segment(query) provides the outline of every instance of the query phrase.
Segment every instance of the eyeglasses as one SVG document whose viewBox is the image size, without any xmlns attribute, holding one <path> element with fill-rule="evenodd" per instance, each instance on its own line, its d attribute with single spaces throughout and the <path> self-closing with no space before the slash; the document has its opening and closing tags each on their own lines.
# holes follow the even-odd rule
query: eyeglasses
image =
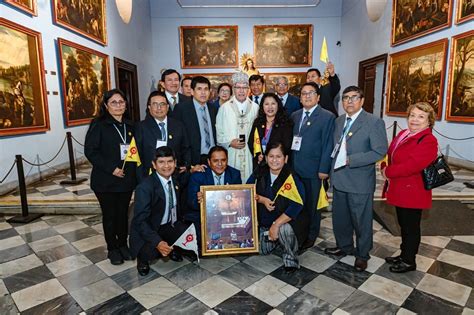
<svg viewBox="0 0 474 315">
<path fill-rule="evenodd" d="M 220 92 L 218 93 L 225 94 L 229 94 L 232 92 L 229 90 L 220 90 Z"/>
<path fill-rule="evenodd" d="M 316 94 L 318 93 L 315 91 L 311 91 L 309 92 L 302 92 L 301 95 L 303 97 L 311 97 L 315 95 Z"/>
<path fill-rule="evenodd" d="M 114 107 L 116 108 L 125 106 L 126 102 L 124 100 L 116 101 L 115 100 L 110 102 L 109 101 L 108 106 Z"/>
<path fill-rule="evenodd" d="M 285 83 L 279 83 L 275 85 L 279 87 L 285 87 L 289 85 Z"/>
<path fill-rule="evenodd" d="M 159 102 L 161 103 L 155 102 L 153 102 L 149 105 L 152 107 L 154 107 L 160 109 L 165 107 L 169 105 L 165 102 Z"/>
<path fill-rule="evenodd" d="M 247 86 L 234 86 L 234 89 L 237 90 L 246 90 L 250 88 Z"/>
<path fill-rule="evenodd" d="M 360 100 L 362 97 L 360 95 L 356 95 L 350 96 L 346 95 L 342 97 L 342 101 L 347 103 L 351 102 L 350 103 Z"/>
</svg>

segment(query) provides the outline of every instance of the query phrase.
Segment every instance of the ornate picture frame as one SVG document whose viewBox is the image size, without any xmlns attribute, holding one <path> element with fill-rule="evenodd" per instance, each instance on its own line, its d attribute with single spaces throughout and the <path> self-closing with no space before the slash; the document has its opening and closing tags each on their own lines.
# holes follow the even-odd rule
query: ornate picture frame
<svg viewBox="0 0 474 315">
<path fill-rule="evenodd" d="M 299 97 L 301 88 L 304 83 L 306 83 L 306 72 L 287 72 L 283 73 L 264 73 L 265 81 L 265 92 L 271 92 L 271 93 L 275 92 L 275 81 L 277 77 L 284 76 L 288 78 L 289 88 L 288 92 L 291 94 Z"/>
<path fill-rule="evenodd" d="M 296 24 L 292 25 L 254 25 L 254 44 L 255 66 L 259 68 L 280 67 L 284 68 L 297 67 L 310 67 L 312 64 L 313 38 L 313 24 Z"/>
<path fill-rule="evenodd" d="M 457 2 L 456 19 L 455 23 L 458 24 L 466 22 L 472 20 L 474 17 L 474 2 L 473 2 L 469 0 L 458 0 Z"/>
<path fill-rule="evenodd" d="M 37 16 L 37 0 L 4 0 L 4 2 L 10 5 L 19 9 L 24 12 L 33 16 Z"/>
<path fill-rule="evenodd" d="M 445 120 L 450 121 L 463 122 L 470 123 L 474 122 L 474 81 L 472 77 L 474 74 L 474 29 L 457 35 L 452 38 L 450 58 L 449 77 L 446 101 L 446 105 Z"/>
<path fill-rule="evenodd" d="M 237 68 L 239 59 L 238 48 L 238 25 L 223 25 L 221 26 L 180 26 L 180 46 L 181 68 L 185 69 L 212 68 Z"/>
<path fill-rule="evenodd" d="M 446 60 L 448 44 L 448 39 L 445 38 L 440 40 L 398 52 L 390 55 L 387 91 L 387 101 L 386 114 L 390 116 L 406 116 L 406 111 L 409 105 L 418 102 L 428 102 L 433 106 L 438 120 L 441 118 L 442 110 L 444 85 L 446 66 Z"/>
<path fill-rule="evenodd" d="M 255 197 L 255 185 L 244 184 L 238 185 L 200 186 L 203 194 L 203 201 L 201 204 L 201 216 L 202 256 L 250 253 L 258 253 L 259 249 L 259 239 L 257 219 L 257 209 Z"/>
<path fill-rule="evenodd" d="M 110 80 L 109 59 L 108 55 L 102 53 L 61 38 L 58 38 L 62 92 L 63 106 L 66 126 L 73 126 L 82 125 L 90 123 L 91 119 L 98 115 L 101 102 L 101 98 L 104 92 L 110 89 Z"/>
<path fill-rule="evenodd" d="M 0 42 L 7 42 L 8 46 L 0 47 L 0 71 L 2 75 L 0 79 L 0 137 L 36 133 L 50 130 L 49 114 L 48 109 L 41 35 L 40 33 L 0 17 Z"/>
</svg>

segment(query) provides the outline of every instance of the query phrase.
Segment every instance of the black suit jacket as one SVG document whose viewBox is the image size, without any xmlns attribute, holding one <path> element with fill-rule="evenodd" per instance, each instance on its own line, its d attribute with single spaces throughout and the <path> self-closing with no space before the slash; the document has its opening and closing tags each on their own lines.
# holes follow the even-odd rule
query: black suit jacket
<svg viewBox="0 0 474 315">
<path fill-rule="evenodd" d="M 201 149 L 201 137 L 198 119 L 196 111 L 194 107 L 193 100 L 191 100 L 181 104 L 173 113 L 172 117 L 179 120 L 184 124 L 190 145 L 191 149 L 191 164 L 195 165 L 200 163 Z M 213 106 L 207 104 L 208 110 L 210 115 L 213 135 L 214 143 L 216 143 L 216 129 L 215 125 L 216 123 L 217 109 Z"/>
<path fill-rule="evenodd" d="M 340 85 L 340 81 L 336 73 L 333 77 L 329 76 L 329 83 L 325 85 L 320 87 L 320 100 L 319 104 L 325 109 L 333 113 L 338 118 L 338 114 L 337 109 L 334 103 L 335 98 L 339 92 L 341 87 Z"/>
<path fill-rule="evenodd" d="M 170 102 L 169 113 L 168 115 L 172 114 L 176 109 L 177 108 L 179 108 L 179 105 L 183 103 L 187 102 L 192 99 L 192 98 L 180 93 L 178 93 L 178 97 L 179 101 L 176 105 L 174 109 L 171 109 L 172 106 L 170 105 L 172 104 L 171 100 L 169 100 Z"/>
<path fill-rule="evenodd" d="M 147 114 L 146 118 L 138 124 L 136 128 L 135 137 L 142 164 L 137 170 L 137 178 L 140 183 L 148 176 L 150 167 L 152 167 L 151 162 L 155 158 L 156 144 L 158 139 L 161 139 L 161 131 L 155 119 L 149 114 Z M 190 147 L 186 131 L 184 125 L 179 121 L 168 116 L 167 121 L 167 145 L 173 149 L 176 153 L 178 166 L 190 166 L 191 162 L 191 154 Z"/>
</svg>

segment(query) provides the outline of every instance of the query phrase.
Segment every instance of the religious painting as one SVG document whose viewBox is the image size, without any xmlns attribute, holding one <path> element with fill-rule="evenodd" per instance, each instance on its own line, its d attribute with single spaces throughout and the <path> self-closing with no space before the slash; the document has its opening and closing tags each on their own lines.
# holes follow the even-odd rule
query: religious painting
<svg viewBox="0 0 474 315">
<path fill-rule="evenodd" d="M 430 0 L 426 1 L 418 0 L 393 0 L 392 31 L 391 44 L 394 46 L 414 39 L 444 28 L 449 27 L 451 23 L 453 0 Z"/>
<path fill-rule="evenodd" d="M 259 246 L 258 237 L 258 230 L 255 194 L 255 186 L 246 184 L 239 185 L 200 186 L 203 194 L 203 201 L 201 204 L 201 216 L 202 256 L 247 253 L 258 253 Z"/>
<path fill-rule="evenodd" d="M 448 39 L 443 39 L 423 45 L 415 47 L 390 55 L 389 68 L 389 79 L 387 97 L 387 115 L 394 116 L 406 116 L 406 111 L 409 105 L 419 102 L 427 102 L 432 106 L 436 114 L 437 119 L 441 119 L 445 74 L 447 49 L 448 43 Z"/>
<path fill-rule="evenodd" d="M 34 16 L 37 16 L 37 0 L 4 0 L 4 2 L 9 4 L 25 12 Z"/>
<path fill-rule="evenodd" d="M 91 120 L 99 114 L 102 96 L 106 91 L 110 89 L 109 64 L 108 56 L 102 53 L 60 38 L 58 42 L 60 58 L 60 68 L 62 79 L 62 94 L 66 126 L 71 126 L 88 124 Z"/>
<path fill-rule="evenodd" d="M 0 18 L 0 42 L 9 44 L 0 45 L 0 136 L 6 136 L 28 134 L 46 131 L 50 129 L 46 92 L 45 77 L 42 50 L 41 34 L 5 19 Z"/>
<path fill-rule="evenodd" d="M 265 76 L 265 92 L 269 92 L 273 93 L 276 91 L 275 87 L 278 77 L 284 76 L 288 79 L 289 87 L 289 93 L 299 97 L 302 85 L 306 82 L 306 72 L 293 72 L 291 73 L 267 73 L 263 76 Z"/>
<path fill-rule="evenodd" d="M 308 67 L 312 65 L 312 44 L 313 24 L 305 24 L 303 25 L 258 25 L 254 26 L 254 46 L 255 62 L 257 67 Z"/>
<path fill-rule="evenodd" d="M 234 25 L 228 26 L 180 26 L 180 41 L 181 63 L 182 68 L 238 68 L 238 27 Z"/>
<path fill-rule="evenodd" d="M 446 102 L 447 106 L 445 117 L 447 121 L 470 122 L 474 122 L 474 30 L 472 30 L 453 37 L 450 58 L 449 79 L 447 97 Z"/>
<path fill-rule="evenodd" d="M 103 45 L 107 45 L 106 24 L 106 19 L 105 0 L 53 0 L 53 22 L 86 37 Z"/>
<path fill-rule="evenodd" d="M 211 92 L 209 100 L 213 100 L 217 99 L 218 95 L 217 92 L 218 86 L 222 83 L 228 83 L 232 85 L 232 77 L 233 73 L 200 73 L 196 74 L 195 73 L 191 74 L 184 74 L 184 77 L 189 78 L 187 77 L 203 76 L 210 80 L 211 86 Z"/>
<path fill-rule="evenodd" d="M 462 23 L 470 20 L 474 18 L 474 1 L 472 0 L 458 0 L 458 3 L 456 15 L 456 24 Z"/>
</svg>

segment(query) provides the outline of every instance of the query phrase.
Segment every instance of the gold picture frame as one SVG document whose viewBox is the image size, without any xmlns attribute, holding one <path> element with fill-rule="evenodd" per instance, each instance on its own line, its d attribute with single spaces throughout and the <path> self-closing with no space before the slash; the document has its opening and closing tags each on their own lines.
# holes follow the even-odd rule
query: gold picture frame
<svg viewBox="0 0 474 315">
<path fill-rule="evenodd" d="M 37 16 L 37 0 L 4 0 L 4 2 L 12 6 L 17 8 L 26 13 L 35 16 Z"/>
<path fill-rule="evenodd" d="M 202 256 L 215 255 L 241 254 L 244 253 L 258 253 L 259 249 L 259 238 L 257 218 L 257 207 L 255 197 L 255 185 L 249 184 L 244 184 L 240 185 L 223 185 L 201 186 L 200 190 L 203 194 L 203 201 L 201 204 L 201 218 Z"/>
<path fill-rule="evenodd" d="M 474 2 L 466 0 L 458 0 L 457 4 L 456 17 L 456 22 L 454 23 L 458 24 L 463 23 L 469 21 L 474 18 Z"/>
<path fill-rule="evenodd" d="M 275 93 L 275 86 L 274 88 L 276 78 L 283 76 L 287 77 L 289 85 L 288 84 L 289 89 L 288 92 L 293 95 L 299 97 L 302 85 L 306 82 L 306 72 L 287 72 L 283 73 L 264 73 L 265 81 L 265 92 Z"/>
</svg>

